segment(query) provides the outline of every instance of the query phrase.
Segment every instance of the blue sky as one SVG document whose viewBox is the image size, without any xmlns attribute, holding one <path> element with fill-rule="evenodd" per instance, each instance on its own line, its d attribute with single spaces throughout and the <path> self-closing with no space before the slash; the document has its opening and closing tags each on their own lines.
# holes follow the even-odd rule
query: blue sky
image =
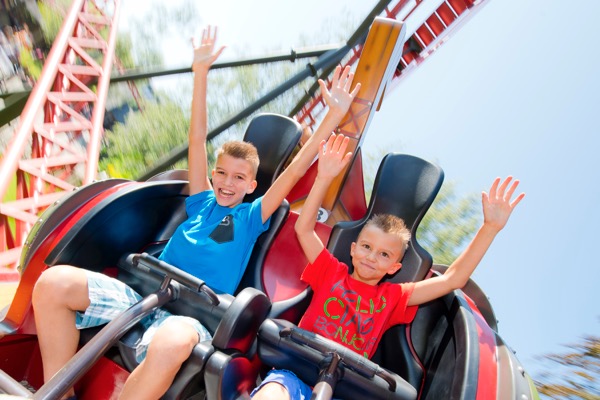
<svg viewBox="0 0 600 400">
<path fill-rule="evenodd" d="M 455 182 L 459 196 L 486 190 L 496 176 L 513 175 L 522 181 L 521 188 L 527 194 L 473 276 L 491 299 L 499 322 L 499 332 L 531 373 L 535 374 L 540 367 L 534 356 L 557 351 L 585 334 L 598 333 L 600 324 L 598 268 L 595 264 L 595 239 L 600 221 L 600 197 L 594 164 L 600 150 L 600 89 L 598 44 L 594 39 L 600 4 L 597 0 L 582 0 L 571 4 L 560 0 L 489 0 L 487 5 L 431 57 L 387 95 L 367 134 L 363 149 L 369 152 L 383 147 L 412 154 L 438 163 L 445 170 L 446 180 Z M 222 59 L 236 58 L 236 48 L 260 56 L 263 50 L 296 48 L 302 34 L 310 34 L 324 24 L 341 19 L 348 8 L 360 19 L 373 7 L 374 1 L 328 1 L 306 0 L 302 3 L 263 0 L 202 3 L 199 25 L 216 24 L 220 26 L 220 41 L 229 46 Z M 165 52 L 179 56 L 168 56 L 177 68 L 190 62 L 181 60 L 181 54 L 191 55 L 187 33 L 186 39 L 169 37 Z M 124 0 L 123 18 L 145 2 Z"/>
</svg>

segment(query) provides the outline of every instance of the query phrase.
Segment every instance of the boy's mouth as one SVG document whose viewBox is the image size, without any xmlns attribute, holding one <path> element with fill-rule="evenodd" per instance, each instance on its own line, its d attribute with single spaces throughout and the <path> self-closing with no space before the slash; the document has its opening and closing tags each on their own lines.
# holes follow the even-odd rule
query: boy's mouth
<svg viewBox="0 0 600 400">
<path fill-rule="evenodd" d="M 219 189 L 219 194 L 223 196 L 224 197 L 230 197 L 234 195 L 235 193 L 231 191 L 223 189 Z"/>
<path fill-rule="evenodd" d="M 365 262 L 362 262 L 360 263 L 363 267 L 364 268 L 371 270 L 375 270 L 375 267 L 374 266 L 370 264 Z"/>
</svg>

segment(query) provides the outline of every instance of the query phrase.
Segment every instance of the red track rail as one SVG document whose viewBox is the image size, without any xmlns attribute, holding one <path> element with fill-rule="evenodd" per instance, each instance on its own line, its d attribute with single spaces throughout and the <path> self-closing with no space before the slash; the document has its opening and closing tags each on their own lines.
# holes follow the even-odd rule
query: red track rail
<svg viewBox="0 0 600 400">
<path fill-rule="evenodd" d="M 116 40 L 119 0 L 106 1 L 104 11 L 91 0 L 74 0 L 68 14 L 48 56 L 41 76 L 35 86 L 21 115 L 18 128 L 1 161 L 0 172 L 0 267 L 15 267 L 18 262 L 22 246 L 31 226 L 35 223 L 44 209 L 62 196 L 65 192 L 92 181 L 96 175 L 106 98 L 112 66 Z"/>
<path fill-rule="evenodd" d="M 400 0 L 391 2 L 380 16 L 405 21 L 408 27 L 407 36 L 402 57 L 391 84 L 387 89 L 387 93 L 446 41 L 450 36 L 473 16 L 489 0 Z M 319 91 L 295 116 L 299 122 L 312 126 L 319 118 L 326 106 L 322 96 Z M 362 46 L 358 44 L 342 62 L 342 66 L 355 65 L 360 57 Z"/>
</svg>

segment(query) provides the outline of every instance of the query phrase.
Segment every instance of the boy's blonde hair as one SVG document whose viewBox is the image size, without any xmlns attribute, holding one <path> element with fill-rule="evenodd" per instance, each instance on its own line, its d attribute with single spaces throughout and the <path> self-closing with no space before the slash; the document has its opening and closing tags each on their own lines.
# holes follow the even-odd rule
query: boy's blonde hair
<svg viewBox="0 0 600 400">
<path fill-rule="evenodd" d="M 411 234 L 404 221 L 400 218 L 390 214 L 374 214 L 364 225 L 363 229 L 368 226 L 379 228 L 381 230 L 386 233 L 394 235 L 400 238 L 403 246 L 402 251 L 402 255 L 406 251 L 409 242 L 411 238 Z"/>
<path fill-rule="evenodd" d="M 259 157 L 258 152 L 255 146 L 249 142 L 239 141 L 230 141 L 225 143 L 221 146 L 217 152 L 217 159 L 224 155 L 228 155 L 235 158 L 242 159 L 249 162 L 251 164 L 253 172 L 253 179 L 255 178 L 258 170 L 259 162 Z"/>
</svg>

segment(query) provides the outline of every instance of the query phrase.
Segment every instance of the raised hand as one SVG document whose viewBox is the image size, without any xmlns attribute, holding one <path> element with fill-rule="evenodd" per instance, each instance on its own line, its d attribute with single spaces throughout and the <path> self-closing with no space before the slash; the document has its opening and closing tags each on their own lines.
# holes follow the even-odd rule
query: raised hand
<svg viewBox="0 0 600 400">
<path fill-rule="evenodd" d="M 519 194 L 512 202 L 511 199 L 519 183 L 519 180 L 514 180 L 509 188 L 509 185 L 513 178 L 509 176 L 502 183 L 500 178 L 495 179 L 490 189 L 489 194 L 485 192 L 482 193 L 482 199 L 484 219 L 484 224 L 494 228 L 499 231 L 505 226 L 513 210 L 524 197 L 525 193 Z"/>
<path fill-rule="evenodd" d="M 331 180 L 337 176 L 349 162 L 352 156 L 352 152 L 346 152 L 349 142 L 349 138 L 339 134 L 338 135 L 332 134 L 327 141 L 321 141 L 321 149 L 319 153 L 318 174 L 318 178 L 331 179 Z"/>
<path fill-rule="evenodd" d="M 194 56 L 192 66 L 193 70 L 204 67 L 208 69 L 212 64 L 221 54 L 225 47 L 223 45 L 218 51 L 214 52 L 214 47 L 217 37 L 217 27 L 214 27 L 211 33 L 211 26 L 209 26 L 203 30 L 201 42 L 199 46 L 197 46 L 195 38 L 191 39 L 194 51 Z"/>
<path fill-rule="evenodd" d="M 350 91 L 354 75 L 349 66 L 347 66 L 342 70 L 341 66 L 338 65 L 335 70 L 333 76 L 331 89 L 329 90 L 326 84 L 323 80 L 319 80 L 319 84 L 325 101 L 329 107 L 331 111 L 344 115 L 349 108 L 353 100 L 360 88 L 361 84 L 357 83 L 352 91 Z"/>
</svg>

